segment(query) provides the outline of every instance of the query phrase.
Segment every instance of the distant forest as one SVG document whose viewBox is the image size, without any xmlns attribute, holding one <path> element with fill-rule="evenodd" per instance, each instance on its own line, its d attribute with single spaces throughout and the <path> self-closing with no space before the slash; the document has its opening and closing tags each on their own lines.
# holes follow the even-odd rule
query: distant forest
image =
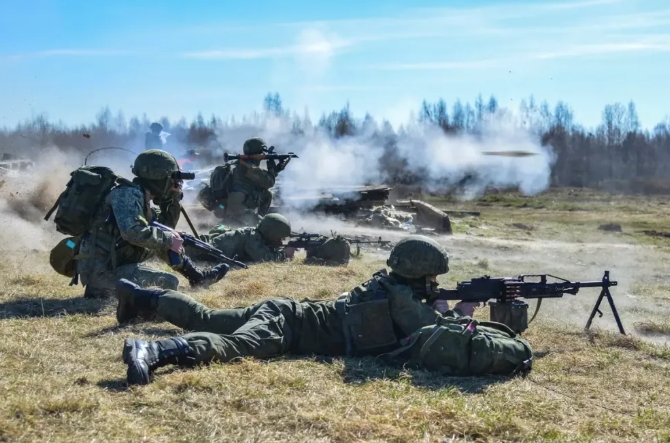
<svg viewBox="0 0 670 443">
<path fill-rule="evenodd" d="M 608 104 L 603 108 L 601 124 L 594 128 L 585 128 L 573 120 L 573 112 L 568 104 L 560 101 L 552 107 L 546 101 L 539 103 L 532 97 L 521 101 L 519 108 L 514 113 L 517 122 L 538 138 L 542 145 L 551 147 L 556 156 L 551 177 L 551 186 L 586 187 L 617 192 L 629 192 L 649 194 L 670 193 L 670 118 L 659 123 L 650 130 L 642 130 L 634 102 Z M 370 114 L 355 119 L 347 104 L 343 109 L 323 115 L 315 125 L 307 115 L 302 116 L 283 107 L 279 94 L 268 94 L 263 101 L 263 113 L 224 120 L 214 115 L 207 119 L 200 114 L 189 123 L 185 118 L 173 123 L 164 117 L 157 120 L 170 135 L 166 146 L 176 146 L 185 153 L 187 149 L 238 152 L 242 146 L 226 146 L 221 142 L 227 131 L 257 127 L 268 116 L 279 117 L 290 125 L 290 131 L 298 136 L 313 131 L 322 131 L 335 139 L 366 134 L 366 138 L 382 145 L 392 158 L 396 139 L 405 130 L 402 126 L 395 128 L 386 121 L 377 122 Z M 95 123 L 70 128 L 61 122 L 52 122 L 42 114 L 16 126 L 0 129 L 0 153 L 18 154 L 22 157 L 37 158 L 43 149 L 54 145 L 66 151 L 74 150 L 85 154 L 96 148 L 107 146 L 121 146 L 138 152 L 143 149 L 144 136 L 152 122 L 146 116 L 127 119 L 121 111 L 114 115 L 107 106 L 97 114 Z M 487 100 L 480 95 L 473 104 L 456 101 L 449 106 L 442 98 L 433 103 L 425 101 L 412 118 L 419 123 L 429 123 L 439 126 L 447 137 L 465 133 L 476 136 L 489 115 L 511 112 L 501 107 L 493 95 Z M 380 161 L 380 167 L 392 183 L 421 184 L 420 174 L 403 172 L 397 165 Z"/>
</svg>

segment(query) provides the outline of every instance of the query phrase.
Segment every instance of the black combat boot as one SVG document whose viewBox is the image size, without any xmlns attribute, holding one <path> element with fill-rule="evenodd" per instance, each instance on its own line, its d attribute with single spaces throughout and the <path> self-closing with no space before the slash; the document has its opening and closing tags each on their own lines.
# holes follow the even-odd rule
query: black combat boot
<svg viewBox="0 0 670 443">
<path fill-rule="evenodd" d="M 116 317 L 120 325 L 128 322 L 137 317 L 147 320 L 152 320 L 156 315 L 156 310 L 158 297 L 164 293 L 164 290 L 148 289 L 143 289 L 138 285 L 126 279 L 121 279 L 117 281 L 115 291 L 118 301 Z"/>
<path fill-rule="evenodd" d="M 191 286 L 196 287 L 201 286 L 206 287 L 221 280 L 226 274 L 230 268 L 227 264 L 223 263 L 213 267 L 205 271 L 202 271 L 194 265 L 190 258 L 184 255 L 182 268 L 178 271 L 188 279 Z"/>
<path fill-rule="evenodd" d="M 149 384 L 152 380 L 152 373 L 158 368 L 169 364 L 191 366 L 195 365 L 195 360 L 192 354 L 189 346 L 185 339 L 180 337 L 152 342 L 148 342 L 144 340 L 132 339 L 124 339 L 123 359 L 124 363 L 128 365 L 127 372 L 127 382 L 129 385 L 138 384 Z"/>
</svg>

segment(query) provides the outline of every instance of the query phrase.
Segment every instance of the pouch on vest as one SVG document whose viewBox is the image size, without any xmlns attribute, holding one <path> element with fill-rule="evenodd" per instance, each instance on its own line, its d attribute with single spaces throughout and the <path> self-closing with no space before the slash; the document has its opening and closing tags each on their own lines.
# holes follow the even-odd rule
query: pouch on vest
<svg viewBox="0 0 670 443">
<path fill-rule="evenodd" d="M 75 276 L 75 257 L 78 253 L 80 244 L 80 237 L 69 237 L 60 241 L 50 252 L 50 264 L 52 267 L 58 274 L 72 278 Z"/>
<path fill-rule="evenodd" d="M 75 237 L 80 236 L 90 230 L 94 222 L 96 213 L 115 184 L 118 178 L 110 168 L 98 166 L 83 166 L 71 172 L 71 178 L 67 184 L 65 190 L 61 193 L 53 207 L 45 216 L 45 220 L 49 220 L 54 211 L 57 211 L 54 220 L 58 232 Z"/>
<path fill-rule="evenodd" d="M 355 355 L 358 351 L 377 352 L 387 352 L 390 347 L 396 348 L 398 341 L 391 314 L 386 289 L 379 283 L 379 279 L 385 277 L 385 269 L 374 274 L 372 279 L 349 292 L 341 295 L 337 300 L 335 304 L 343 323 L 343 330 L 347 344 L 347 355 Z"/>
<path fill-rule="evenodd" d="M 520 338 L 506 325 L 493 322 L 479 322 L 469 317 L 464 317 L 457 319 L 441 318 L 438 324 L 423 327 L 401 342 L 402 347 L 387 355 L 393 358 L 408 350 L 412 354 L 408 364 L 454 376 L 511 375 L 519 373 L 525 374 L 532 369 L 532 349 L 526 340 Z"/>
<path fill-rule="evenodd" d="M 395 334 L 391 317 L 388 300 L 384 299 L 382 300 L 374 300 L 347 306 L 347 312 L 344 327 L 347 328 L 356 351 L 367 351 L 379 348 L 383 348 L 397 344 L 397 338 Z"/>
</svg>

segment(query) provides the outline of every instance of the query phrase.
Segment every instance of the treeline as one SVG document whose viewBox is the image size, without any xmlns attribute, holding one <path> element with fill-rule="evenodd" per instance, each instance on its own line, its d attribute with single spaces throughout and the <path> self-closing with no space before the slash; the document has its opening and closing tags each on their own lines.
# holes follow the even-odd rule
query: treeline
<svg viewBox="0 0 670 443">
<path fill-rule="evenodd" d="M 651 130 L 642 130 L 634 102 L 609 104 L 602 110 L 602 122 L 595 128 L 585 128 L 573 120 L 573 112 L 567 103 L 559 102 L 552 107 L 546 101 L 539 103 L 532 97 L 523 100 L 515 113 L 501 107 L 494 96 L 485 99 L 480 95 L 472 104 L 458 100 L 450 106 L 442 99 L 432 103 L 424 101 L 417 114 L 409 124 L 430 124 L 438 126 L 447 137 L 468 134 L 476 137 L 491 119 L 503 117 L 506 122 L 525 128 L 546 146 L 551 146 L 556 158 L 552 168 L 551 182 L 553 186 L 587 187 L 615 191 L 632 191 L 638 193 L 670 193 L 670 120 L 659 123 Z M 263 101 L 263 112 L 244 117 L 224 119 L 214 115 L 206 119 L 200 114 L 190 122 L 184 118 L 173 123 L 164 117 L 156 120 L 169 135 L 166 147 L 176 153 L 204 149 L 219 154 L 239 151 L 242 145 L 236 137 L 229 138 L 227 134 L 244 132 L 252 134 L 269 116 L 283 120 L 292 134 L 299 136 L 319 131 L 335 139 L 365 135 L 366 140 L 384 147 L 388 155 L 381 160 L 379 165 L 390 181 L 421 185 L 421 171 L 410 172 L 403 168 L 403 159 L 398 157 L 396 151 L 397 140 L 408 130 L 406 126 L 395 128 L 387 121 L 378 122 L 368 113 L 362 118 L 354 118 L 347 104 L 343 109 L 323 115 L 314 125 L 308 115 L 300 115 L 285 108 L 279 94 L 268 94 Z M 144 136 L 153 121 L 146 116 L 127 119 L 121 111 L 114 115 L 106 106 L 97 115 L 94 123 L 71 128 L 61 122 L 51 122 L 42 114 L 16 126 L 0 130 L 0 152 L 37 159 L 44 148 L 52 146 L 85 154 L 99 147 L 118 146 L 138 152 L 144 149 Z"/>
</svg>

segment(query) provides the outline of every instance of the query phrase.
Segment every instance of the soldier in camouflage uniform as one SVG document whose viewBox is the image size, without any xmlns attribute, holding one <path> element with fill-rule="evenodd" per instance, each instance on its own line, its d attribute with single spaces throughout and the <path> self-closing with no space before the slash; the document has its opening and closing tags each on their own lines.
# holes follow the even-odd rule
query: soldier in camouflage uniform
<svg viewBox="0 0 670 443">
<path fill-rule="evenodd" d="M 150 126 L 150 132 L 146 132 L 145 137 L 145 150 L 156 149 L 163 149 L 163 144 L 161 137 L 160 139 L 160 134 L 164 128 L 158 123 L 152 123 Z"/>
<path fill-rule="evenodd" d="M 229 267 L 223 264 L 204 272 L 195 267 L 189 258 L 183 254 L 182 246 L 183 240 L 177 232 L 166 232 L 148 225 L 154 219 L 168 227 L 175 228 L 180 216 L 182 192 L 181 180 L 172 178 L 175 173 L 180 171 L 175 158 L 169 153 L 159 150 L 147 150 L 137 156 L 132 171 L 136 177 L 132 182 L 122 179 L 119 185 L 113 188 L 96 214 L 92 229 L 83 236 L 76 264 L 76 271 L 85 287 L 85 298 L 96 298 L 112 295 L 117 281 L 123 278 L 143 286 L 156 286 L 168 289 L 177 289 L 179 281 L 175 275 L 146 266 L 142 263 L 154 256 L 158 256 L 175 270 L 185 276 L 192 285 L 209 284 L 223 278 Z M 159 206 L 159 210 L 152 209 L 151 200 Z"/>
<path fill-rule="evenodd" d="M 204 235 L 199 236 L 204 241 L 221 251 L 228 257 L 233 257 L 247 264 L 268 261 L 282 261 L 293 258 L 295 249 L 290 247 L 283 247 L 282 243 L 291 233 L 291 226 L 289 221 L 283 216 L 279 214 L 267 214 L 258 224 L 255 228 L 249 227 L 232 230 L 215 229 Z M 195 247 L 185 246 L 186 254 L 196 260 L 210 261 L 210 256 L 200 253 Z"/>
<path fill-rule="evenodd" d="M 228 195 L 224 213 L 226 219 L 246 226 L 255 225 L 261 217 L 267 214 L 272 202 L 273 196 L 270 190 L 275 184 L 275 180 L 278 174 L 283 170 L 290 159 L 278 164 L 273 160 L 267 160 L 267 170 L 260 168 L 260 161 L 254 160 L 239 160 L 232 173 L 232 184 Z M 268 149 L 264 140 L 260 138 L 250 138 L 244 144 L 243 149 L 244 155 L 253 155 L 266 153 Z"/>
<path fill-rule="evenodd" d="M 288 298 L 269 299 L 245 308 L 212 310 L 185 295 L 175 291 L 141 289 L 129 282 L 120 280 L 116 288 L 118 300 L 117 318 L 120 323 L 125 323 L 137 316 L 148 319 L 155 315 L 181 328 L 198 332 L 155 342 L 126 338 L 123 350 L 123 360 L 127 365 L 127 380 L 129 384 L 148 384 L 154 370 L 168 364 L 190 365 L 212 361 L 227 362 L 239 357 L 269 358 L 287 354 L 306 355 L 317 354 L 334 356 L 353 355 L 379 355 L 399 348 L 399 340 L 428 325 L 434 325 L 441 314 L 423 301 L 437 290 L 436 276 L 448 272 L 448 257 L 446 251 L 435 241 L 424 236 L 415 235 L 404 238 L 391 251 L 387 264 L 391 269 L 390 275 L 384 269 L 374 274 L 372 279 L 331 301 L 295 301 Z M 471 315 L 471 312 L 446 311 L 445 315 Z M 461 303 L 455 309 L 473 310 L 471 305 Z"/>
</svg>

